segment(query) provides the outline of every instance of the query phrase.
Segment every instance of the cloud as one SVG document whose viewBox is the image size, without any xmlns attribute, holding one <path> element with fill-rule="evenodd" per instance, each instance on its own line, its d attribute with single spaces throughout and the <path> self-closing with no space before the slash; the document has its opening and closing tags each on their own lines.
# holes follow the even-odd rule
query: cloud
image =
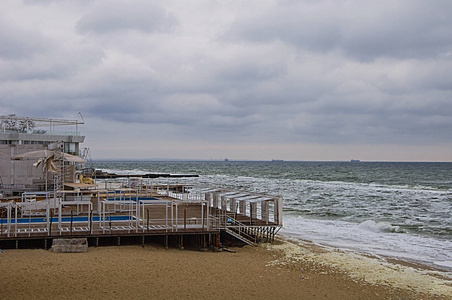
<svg viewBox="0 0 452 300">
<path fill-rule="evenodd" d="M 263 43 L 273 40 L 280 40 L 302 50 L 318 52 L 337 52 L 353 59 L 361 61 L 367 61 L 379 58 L 423 58 L 440 57 L 449 53 L 452 42 L 452 38 L 449 33 L 452 29 L 448 14 L 452 8 L 452 4 L 446 1 L 435 1 L 431 2 L 421 1 L 383 1 L 378 2 L 360 1 L 295 1 L 272 7 L 260 14 L 255 14 L 250 18 L 246 17 L 236 20 L 226 36 L 232 39 L 242 39 Z"/>
<path fill-rule="evenodd" d="M 386 145 L 410 147 L 431 146 L 431 153 L 436 153 L 438 148 L 450 146 L 452 119 L 452 56 L 451 50 L 452 24 L 447 14 L 451 7 L 446 1 L 436 1 L 435 5 L 419 1 L 253 1 L 212 2 L 194 1 L 189 5 L 176 1 L 159 2 L 153 1 L 73 1 L 68 2 L 52 1 L 27 2 L 5 1 L 0 27 L 0 113 L 40 117 L 75 118 L 80 110 L 87 122 L 86 131 L 97 148 L 101 143 L 110 144 L 108 136 L 112 135 L 126 139 L 149 148 L 153 139 L 183 149 L 180 143 L 193 150 L 205 147 L 214 151 L 227 151 L 227 145 L 237 154 L 242 144 L 245 158 L 256 158 L 252 150 L 264 156 L 265 150 L 255 150 L 260 146 L 292 155 L 304 144 L 312 145 L 312 150 L 325 145 L 324 157 L 331 157 L 333 149 L 366 149 L 371 146 L 380 149 Z M 109 146 L 108 153 L 121 153 L 121 149 Z M 279 145 L 294 147 L 284 152 Z M 269 158 L 280 157 L 276 154 L 268 154 Z M 180 158 L 186 154 L 180 149 Z"/>
<path fill-rule="evenodd" d="M 45 37 L 42 33 L 35 29 L 28 28 L 12 20 L 4 13 L 0 13 L 0 41 L 2 42 L 0 48 L 0 58 L 11 60 L 20 60 L 29 58 L 34 55 L 45 54 L 48 44 L 53 42 L 51 40 Z"/>
<path fill-rule="evenodd" d="M 173 30 L 177 25 L 177 20 L 162 7 L 149 1 L 140 1 L 133 3 L 126 1 L 109 1 L 107 5 L 100 3 L 91 10 L 81 17 L 76 27 L 80 32 L 85 33 L 89 32 L 101 34 L 112 33 L 125 30 L 133 30 L 142 31 L 147 33 L 166 32 Z"/>
</svg>

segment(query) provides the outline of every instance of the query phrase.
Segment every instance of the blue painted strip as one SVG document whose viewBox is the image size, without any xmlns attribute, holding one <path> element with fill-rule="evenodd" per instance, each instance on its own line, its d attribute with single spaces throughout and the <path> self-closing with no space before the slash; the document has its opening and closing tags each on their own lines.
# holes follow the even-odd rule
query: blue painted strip
<svg viewBox="0 0 452 300">
<path fill-rule="evenodd" d="M 35 218 L 21 218 L 17 219 L 17 223 L 19 224 L 38 223 L 46 223 L 47 218 L 41 218 L 43 217 L 38 218 L 34 217 Z M 130 216 L 106 216 L 105 219 L 107 221 L 126 221 L 130 220 Z M 73 222 L 88 222 L 90 218 L 86 217 L 73 217 Z M 61 221 L 66 223 L 71 221 L 71 217 L 63 217 L 62 216 Z M 98 222 L 100 221 L 100 217 L 98 216 L 94 216 L 93 218 L 93 222 Z M 51 221 L 53 222 L 51 223 L 57 223 L 58 221 L 58 217 L 53 217 Z M 0 219 L 0 223 L 6 224 L 7 223 L 7 219 Z M 15 224 L 15 218 L 11 219 L 11 224 Z M 137 218 L 133 217 L 133 221 Z"/>
<path fill-rule="evenodd" d="M 122 197 L 121 200 L 118 196 L 118 198 L 108 198 L 104 200 L 112 201 L 116 201 L 127 200 L 135 201 L 138 199 L 135 197 L 130 197 L 132 198 L 126 197 Z M 160 200 L 160 199 L 153 197 L 139 197 L 138 200 Z"/>
</svg>

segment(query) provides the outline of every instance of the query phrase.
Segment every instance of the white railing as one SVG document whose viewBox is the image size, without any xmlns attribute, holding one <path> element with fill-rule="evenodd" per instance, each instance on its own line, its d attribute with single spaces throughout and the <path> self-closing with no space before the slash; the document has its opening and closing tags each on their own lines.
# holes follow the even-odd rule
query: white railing
<svg viewBox="0 0 452 300">
<path fill-rule="evenodd" d="M 50 135 L 69 136 L 79 136 L 82 134 L 78 131 L 59 131 L 45 130 L 45 129 L 41 131 L 37 130 L 31 131 L 32 130 L 27 131 L 9 130 L 4 129 L 0 131 L 3 133 L 10 133 L 27 134 L 46 135 Z"/>
</svg>

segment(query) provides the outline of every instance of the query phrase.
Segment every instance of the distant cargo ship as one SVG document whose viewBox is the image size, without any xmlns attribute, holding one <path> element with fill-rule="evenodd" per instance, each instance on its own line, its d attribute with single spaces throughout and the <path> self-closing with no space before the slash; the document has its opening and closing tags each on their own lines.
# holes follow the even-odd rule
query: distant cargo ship
<svg viewBox="0 0 452 300">
<path fill-rule="evenodd" d="M 352 163 L 356 163 L 360 162 L 360 160 L 352 159 L 351 160 Z"/>
<path fill-rule="evenodd" d="M 282 162 L 285 160 L 272 159 L 272 162 Z"/>
</svg>

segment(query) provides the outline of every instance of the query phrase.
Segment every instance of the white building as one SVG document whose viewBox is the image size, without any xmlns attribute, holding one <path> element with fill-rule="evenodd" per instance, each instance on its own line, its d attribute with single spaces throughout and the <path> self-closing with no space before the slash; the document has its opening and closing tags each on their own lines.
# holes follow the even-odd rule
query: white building
<svg viewBox="0 0 452 300">
<path fill-rule="evenodd" d="M 47 188 L 53 185 L 56 175 L 50 172 L 44 172 L 42 163 L 37 167 L 33 165 L 39 160 L 39 157 L 33 157 L 26 159 L 16 160 L 10 159 L 18 155 L 33 151 L 60 149 L 66 153 L 75 155 L 79 155 L 80 147 L 80 143 L 84 142 L 85 136 L 80 135 L 78 126 L 84 123 L 76 120 L 50 119 L 44 118 L 22 117 L 11 115 L 0 116 L 0 192 L 6 195 L 18 193 L 28 190 L 44 190 L 47 182 Z M 62 177 L 63 182 L 73 182 L 75 179 L 75 166 L 67 161 L 64 165 Z"/>
</svg>

